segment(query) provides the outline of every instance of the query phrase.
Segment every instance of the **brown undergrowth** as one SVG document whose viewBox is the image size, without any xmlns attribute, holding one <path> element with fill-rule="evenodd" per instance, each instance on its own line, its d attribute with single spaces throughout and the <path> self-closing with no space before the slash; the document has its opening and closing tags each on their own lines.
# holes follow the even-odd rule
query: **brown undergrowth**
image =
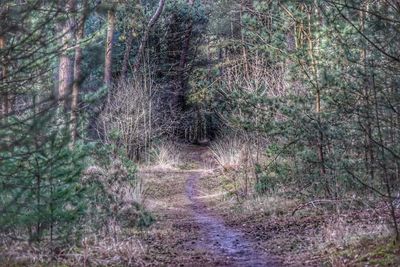
<svg viewBox="0 0 400 267">
<path fill-rule="evenodd" d="M 58 252 L 59 263 L 67 266 L 150 266 L 232 266 L 232 259 L 209 249 L 207 245 L 210 241 L 204 228 L 196 222 L 191 202 L 187 194 L 188 177 L 195 173 L 199 174 L 197 184 L 199 203 L 202 203 L 205 212 L 223 222 L 228 228 L 240 231 L 255 250 L 274 256 L 284 266 L 400 266 L 400 248 L 392 242 L 391 231 L 384 206 L 379 204 L 367 206 L 361 204 L 351 209 L 343 205 L 321 202 L 317 202 L 306 205 L 300 200 L 286 197 L 285 192 L 278 192 L 257 196 L 251 191 L 246 197 L 234 194 L 226 188 L 227 181 L 234 170 L 220 169 L 213 159 L 213 154 L 207 148 L 189 146 L 181 148 L 181 162 L 175 161 L 167 168 L 146 166 L 139 171 L 138 175 L 143 181 L 142 194 L 146 196 L 142 201 L 144 208 L 150 212 L 156 221 L 147 228 L 116 231 L 117 235 L 99 239 L 93 236 L 83 239 L 82 244 L 78 250 L 72 249 Z M 3 266 L 27 266 L 33 256 L 27 261 L 21 258 L 20 265 L 3 260 Z M 44 258 L 35 260 L 36 266 L 49 261 Z M 16 253 L 27 250 L 22 246 L 14 249 Z M 38 251 L 32 250 L 34 257 L 42 257 Z M 237 176 L 241 173 L 236 171 L 233 175 Z"/>
<path fill-rule="evenodd" d="M 181 164 L 179 168 L 169 172 L 148 172 L 145 179 L 148 187 L 148 197 L 147 206 L 156 216 L 157 222 L 146 231 L 141 233 L 140 236 L 147 248 L 144 261 L 149 265 L 190 265 L 194 262 L 203 266 L 227 265 L 226 259 L 217 257 L 199 246 L 204 235 L 201 229 L 194 223 L 187 198 L 184 194 L 186 178 L 193 169 L 200 170 L 204 173 L 198 180 L 201 201 L 204 202 L 209 213 L 224 219 L 225 224 L 244 233 L 246 237 L 259 250 L 278 257 L 284 266 L 398 266 L 399 258 L 399 248 L 392 244 L 391 231 L 384 207 L 379 204 L 370 206 L 360 204 L 351 209 L 345 203 L 315 202 L 305 206 L 303 200 L 287 198 L 284 191 L 256 197 L 254 192 L 249 192 L 247 198 L 233 193 L 226 185 L 233 181 L 229 176 L 233 173 L 237 177 L 241 171 L 221 168 L 213 161 L 213 153 L 205 148 L 188 147 L 184 158 L 186 162 Z M 376 203 L 371 199 L 370 203 Z"/>
<path fill-rule="evenodd" d="M 349 206 L 329 203 L 302 205 L 302 200 L 286 198 L 284 193 L 267 194 L 262 196 L 250 196 L 238 199 L 236 195 L 232 195 L 224 191 L 226 176 L 230 174 L 221 170 L 201 180 L 202 191 L 208 191 L 210 196 L 216 196 L 206 199 L 209 207 L 212 207 L 214 213 L 222 216 L 228 225 L 240 229 L 250 238 L 256 241 L 260 248 L 280 258 L 284 266 L 399 266 L 400 260 L 399 246 L 393 243 L 394 239 L 385 207 L 380 203 L 373 206 L 360 205 L 356 208 L 347 208 Z"/>
</svg>

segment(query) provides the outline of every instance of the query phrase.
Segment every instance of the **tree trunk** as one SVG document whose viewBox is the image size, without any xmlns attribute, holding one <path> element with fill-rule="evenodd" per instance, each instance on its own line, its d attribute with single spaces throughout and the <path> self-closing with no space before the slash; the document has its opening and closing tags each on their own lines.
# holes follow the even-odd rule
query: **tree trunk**
<svg viewBox="0 0 400 267">
<path fill-rule="evenodd" d="M 133 36 L 133 32 L 131 31 L 129 31 L 127 41 L 126 39 L 126 44 L 124 54 L 122 66 L 121 71 L 120 81 L 125 81 L 127 73 L 129 62 L 130 53 L 132 48 Z"/>
<path fill-rule="evenodd" d="M 366 108 L 366 112 L 365 135 L 365 158 L 366 170 L 369 170 L 369 173 L 371 181 L 374 181 L 375 177 L 374 170 L 375 160 L 372 137 L 372 126 L 370 110 L 369 108 Z M 364 69 L 364 85 L 363 83 L 365 105 L 368 106 L 370 105 L 371 83 L 371 78 L 367 77 L 368 69 L 367 54 L 367 50 L 364 46 L 361 51 L 360 64 L 362 64 Z M 366 11 L 360 11 L 360 29 L 363 33 L 365 29 L 365 22 L 367 13 L 369 10 L 369 5 L 367 2 L 365 7 Z"/>
<path fill-rule="evenodd" d="M 179 107 L 184 101 L 185 90 L 186 84 L 186 70 L 187 60 L 189 55 L 190 43 L 192 34 L 193 26 L 193 19 L 191 18 L 187 26 L 183 40 L 180 56 L 177 79 L 176 88 L 176 98 L 175 102 Z M 188 4 L 192 7 L 194 3 L 194 0 L 188 0 Z"/>
<path fill-rule="evenodd" d="M 13 110 L 14 103 L 14 98 L 12 94 L 8 89 L 6 85 L 8 79 L 7 67 L 8 63 L 6 62 L 6 58 L 2 58 L 5 61 L 0 63 L 0 84 L 2 84 L 1 89 L 5 91 L 0 92 L 0 118 L 5 117 Z M 4 6 L 0 7 L 0 19 L 1 20 L 5 30 L 7 27 L 7 20 L 9 13 L 9 4 L 6 3 Z M 0 50 L 6 50 L 7 36 L 6 38 L 7 32 L 3 29 L 0 36 Z"/>
<path fill-rule="evenodd" d="M 325 193 L 330 197 L 331 193 L 329 182 L 326 177 L 325 157 L 324 150 L 324 134 L 321 128 L 321 93 L 321 89 L 319 81 L 319 72 L 317 64 L 317 60 L 315 55 L 318 51 L 318 42 L 316 45 L 317 47 L 314 47 L 313 33 L 312 24 L 312 17 L 318 15 L 317 4 L 309 6 L 308 15 L 307 19 L 308 19 L 307 39 L 308 41 L 308 54 L 311 61 L 311 68 L 314 81 L 316 92 L 315 100 L 317 120 L 318 120 L 318 132 L 317 151 L 320 167 L 320 172 L 321 178 L 325 179 Z M 314 13 L 314 9 L 316 10 L 315 15 Z"/>
<path fill-rule="evenodd" d="M 60 25 L 61 35 L 60 39 L 61 45 L 61 52 L 59 66 L 59 81 L 58 92 L 57 96 L 67 110 L 70 108 L 70 96 L 73 83 L 73 57 L 67 52 L 73 44 L 74 35 L 73 37 L 74 20 L 71 16 L 71 12 L 75 10 L 75 0 L 69 0 L 65 5 L 65 7 L 60 8 L 65 8 L 65 12 L 69 17 Z"/>
<path fill-rule="evenodd" d="M 89 1 L 85 0 L 83 4 L 83 13 L 78 26 L 77 24 L 76 41 L 75 55 L 74 68 L 74 81 L 72 90 L 71 115 L 71 142 L 72 146 L 75 145 L 77 137 L 78 119 L 78 103 L 79 97 L 80 85 L 82 81 L 81 65 L 82 59 L 82 50 L 81 43 L 84 37 L 84 26 L 87 16 L 88 2 Z"/>
<path fill-rule="evenodd" d="M 8 92 L 6 91 L 4 92 L 2 92 L 0 101 L 2 112 L 1 117 L 6 116 L 8 116 L 7 115 L 9 111 L 9 99 Z M 6 67 L 5 65 L 1 65 L 0 68 L 0 81 L 1 83 L 5 83 L 7 73 L 6 72 Z M 4 36 L 0 36 L 0 49 L 5 49 L 5 45 L 6 41 Z"/>
<path fill-rule="evenodd" d="M 245 37 L 243 33 L 243 13 L 244 15 L 246 1 L 245 0 L 241 0 L 239 16 L 240 18 L 240 31 L 242 47 L 242 55 L 244 63 L 245 74 L 246 76 L 249 75 L 249 67 L 248 62 L 247 51 L 245 43 Z"/>
<path fill-rule="evenodd" d="M 112 62 L 113 42 L 115 26 L 115 14 L 114 10 L 110 9 L 108 12 L 108 22 L 107 35 L 106 46 L 105 59 L 104 80 L 104 84 L 109 87 L 112 85 Z"/>
<path fill-rule="evenodd" d="M 182 48 L 181 53 L 179 67 L 179 74 L 181 82 L 182 83 L 183 83 L 185 79 L 184 78 L 185 67 L 186 65 L 189 52 L 190 44 L 191 37 L 193 28 L 193 21 L 191 18 L 185 32 Z M 194 1 L 194 0 L 188 0 L 188 4 L 193 7 Z"/>
<path fill-rule="evenodd" d="M 160 0 L 159 3 L 158 7 L 156 11 L 149 21 L 149 22 L 140 43 L 134 66 L 134 70 L 136 71 L 140 68 L 144 51 L 150 32 L 152 28 L 159 18 L 163 10 L 165 2 L 165 0 Z"/>
</svg>

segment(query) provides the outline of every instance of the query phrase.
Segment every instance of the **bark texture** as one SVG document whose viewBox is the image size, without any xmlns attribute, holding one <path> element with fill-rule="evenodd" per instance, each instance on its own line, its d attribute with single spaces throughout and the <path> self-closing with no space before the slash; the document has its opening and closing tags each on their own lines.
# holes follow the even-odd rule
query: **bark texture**
<svg viewBox="0 0 400 267">
<path fill-rule="evenodd" d="M 129 31 L 127 40 L 126 41 L 124 54 L 121 71 L 120 81 L 124 81 L 126 79 L 126 75 L 128 70 L 129 61 L 130 53 L 132 48 L 133 36 L 133 32 L 131 31 Z"/>
<path fill-rule="evenodd" d="M 82 49 L 81 44 L 84 37 L 84 26 L 87 16 L 88 4 L 87 0 L 85 0 L 83 6 L 83 12 L 80 20 L 78 26 L 77 24 L 76 39 L 75 57 L 74 66 L 74 81 L 72 90 L 71 113 L 71 142 L 73 146 L 76 141 L 77 137 L 78 119 L 78 107 L 79 97 L 80 85 L 82 81 L 82 74 L 81 65 L 83 56 L 82 53 Z"/>
<path fill-rule="evenodd" d="M 63 103 L 65 108 L 68 109 L 70 108 L 70 98 L 72 89 L 73 81 L 73 57 L 70 52 L 71 47 L 74 45 L 74 31 L 75 23 L 74 19 L 70 14 L 74 12 L 76 3 L 75 0 L 70 0 L 66 2 L 64 7 L 66 12 L 65 13 L 68 17 L 59 25 L 61 34 L 60 40 L 61 50 L 59 65 L 59 78 L 58 76 L 59 83 L 57 96 L 59 100 Z"/>
<path fill-rule="evenodd" d="M 108 20 L 107 35 L 106 46 L 105 59 L 104 80 L 104 84 L 108 86 L 109 88 L 112 84 L 112 60 L 113 46 L 113 42 L 115 27 L 115 13 L 112 9 L 108 11 Z"/>
<path fill-rule="evenodd" d="M 165 4 L 165 0 L 160 0 L 156 11 L 149 21 L 147 25 L 146 29 L 140 43 L 134 66 L 134 70 L 136 71 L 140 68 L 146 44 L 148 40 L 151 30 L 161 15 Z"/>
<path fill-rule="evenodd" d="M 9 111 L 9 99 L 8 92 L 6 91 L 1 93 L 1 103 L 0 101 L 2 113 L 2 117 L 7 115 Z M 1 83 L 5 83 L 7 73 L 6 72 L 6 66 L 2 64 L 1 66 L 0 64 L 0 81 Z M 5 43 L 6 41 L 4 36 L 0 36 L 0 48 L 1 50 L 5 48 Z"/>
</svg>

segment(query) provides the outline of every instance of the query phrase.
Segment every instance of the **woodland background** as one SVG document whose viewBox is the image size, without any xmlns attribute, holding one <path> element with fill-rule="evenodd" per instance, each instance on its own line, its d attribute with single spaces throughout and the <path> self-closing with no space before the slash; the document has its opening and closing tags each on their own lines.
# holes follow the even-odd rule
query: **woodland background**
<svg viewBox="0 0 400 267">
<path fill-rule="evenodd" d="M 295 201 L 296 205 L 286 212 L 295 214 L 307 208 L 330 214 L 380 213 L 377 225 L 385 225 L 384 248 L 399 250 L 391 245 L 399 241 L 400 171 L 400 33 L 400 3 L 393 0 L 305 0 L 301 1 L 283 0 L 140 0 L 101 1 L 91 0 L 47 1 L 42 0 L 3 0 L 0 4 L 0 247 L 0 262 L 19 259 L 23 262 L 80 261 L 88 253 L 104 259 L 100 265 L 122 251 L 95 254 L 113 242 L 123 250 L 137 243 L 137 239 L 126 234 L 127 229 L 138 231 L 151 225 L 155 219 L 143 204 L 145 196 L 145 182 L 138 173 L 138 166 L 175 163 L 179 143 L 208 144 L 223 173 L 222 188 L 238 203 L 251 199 L 276 196 Z"/>
</svg>

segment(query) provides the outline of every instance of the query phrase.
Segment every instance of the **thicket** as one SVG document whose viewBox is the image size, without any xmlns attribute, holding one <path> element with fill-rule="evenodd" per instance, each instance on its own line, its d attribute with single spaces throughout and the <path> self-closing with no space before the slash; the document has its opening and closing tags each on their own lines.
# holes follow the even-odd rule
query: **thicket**
<svg viewBox="0 0 400 267">
<path fill-rule="evenodd" d="M 305 201 L 316 200 L 325 203 L 335 203 L 359 202 L 378 207 L 382 202 L 390 217 L 397 241 L 399 236 L 397 219 L 400 175 L 398 152 L 399 115 L 398 72 L 399 66 L 398 37 L 398 23 L 399 5 L 393 1 L 376 2 L 364 1 L 238 1 L 229 7 L 227 2 L 220 1 L 214 17 L 220 12 L 228 12 L 231 16 L 231 31 L 226 32 L 226 21 L 216 19 L 211 22 L 213 43 L 209 43 L 208 51 L 212 51 L 211 57 L 215 60 L 209 84 L 210 99 L 208 109 L 216 114 L 224 125 L 229 125 L 233 132 L 250 141 L 254 160 L 251 185 L 259 195 L 284 191 L 286 195 L 301 198 Z M 261 158 L 255 145 L 263 150 Z"/>
<path fill-rule="evenodd" d="M 29 265 L 33 260 L 47 262 L 54 260 L 71 264 L 84 262 L 103 265 L 129 263 L 137 253 L 137 244 L 124 234 L 129 229 L 145 227 L 152 223 L 153 218 L 142 206 L 144 186 L 136 173 L 137 166 L 132 160 L 132 148 L 139 149 L 161 133 L 159 129 L 166 120 L 160 122 L 147 113 L 157 115 L 158 109 L 155 98 L 154 82 L 146 76 L 143 80 L 136 80 L 125 87 L 118 85 L 120 64 L 112 64 L 120 55 L 118 46 L 123 46 L 123 27 L 131 23 L 138 23 L 137 36 L 141 36 L 146 27 L 144 22 L 157 6 L 152 1 L 143 6 L 129 1 L 101 3 L 97 1 L 49 1 L 34 0 L 30 1 L 1 1 L 0 6 L 0 149 L 0 260 L 4 264 L 19 262 Z M 131 21 L 117 21 L 112 38 L 105 38 L 110 34 L 104 30 L 113 24 L 108 15 L 123 12 L 124 7 L 134 9 L 136 14 L 130 14 Z M 132 129 L 141 134 L 141 127 L 150 127 L 152 135 L 132 136 L 136 141 L 118 141 L 123 131 L 117 127 L 118 118 L 125 119 L 123 125 L 131 130 L 124 135 L 133 134 Z M 142 105 L 143 109 L 138 111 L 139 117 L 134 118 L 129 112 L 135 109 L 114 109 L 118 100 L 127 104 Z M 110 44 L 107 39 L 114 45 L 111 61 L 111 83 L 104 81 L 107 71 L 107 52 Z M 103 245 L 111 242 L 117 247 L 123 243 L 131 251 L 115 260 L 115 256 L 121 251 L 111 250 Z M 102 124 L 109 114 L 115 119 Z M 128 102 L 132 96 L 138 102 Z M 134 63 L 136 52 L 130 58 Z M 143 94 L 131 94 L 136 91 Z M 140 116 L 143 110 L 144 120 Z"/>
<path fill-rule="evenodd" d="M 6 0 L 0 2 L 0 91 L 1 95 L 0 132 L 0 231 L 2 247 L 14 241 L 50 242 L 53 253 L 66 244 L 79 244 L 89 233 L 118 234 L 126 227 L 148 225 L 153 219 L 140 205 L 143 187 L 136 173 L 136 162 L 149 159 L 153 153 L 160 153 L 152 147 L 166 138 L 205 144 L 209 139 L 226 139 L 230 142 L 216 142 L 212 147 L 215 156 L 226 169 L 236 169 L 234 191 L 238 198 L 280 192 L 287 196 L 304 200 L 323 200 L 329 203 L 366 202 L 374 207 L 383 202 L 399 239 L 396 216 L 398 212 L 400 172 L 399 151 L 400 96 L 399 91 L 399 4 L 395 1 L 352 0 L 348 1 L 197 0 L 95 1 L 90 0 L 48 1 L 37 0 L 21 1 Z M 230 149 L 241 150 L 240 161 Z"/>
</svg>

